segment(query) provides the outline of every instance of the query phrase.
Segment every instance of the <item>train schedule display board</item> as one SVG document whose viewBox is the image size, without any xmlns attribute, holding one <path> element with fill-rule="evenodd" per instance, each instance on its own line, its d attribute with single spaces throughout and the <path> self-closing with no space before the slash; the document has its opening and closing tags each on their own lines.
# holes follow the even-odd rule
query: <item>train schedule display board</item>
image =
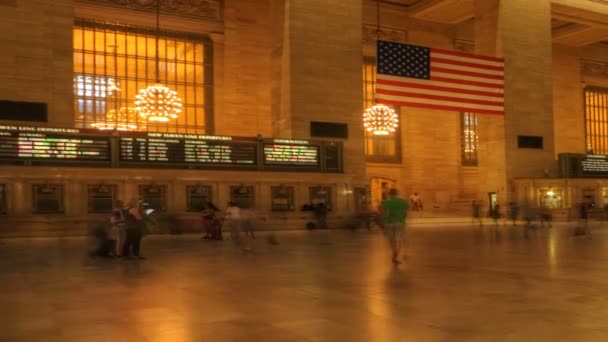
<svg viewBox="0 0 608 342">
<path fill-rule="evenodd" d="M 145 165 L 195 167 L 219 167 L 242 168 L 255 168 L 257 164 L 257 143 L 255 138 L 236 138 L 224 136 L 214 136 L 164 133 L 148 133 L 139 135 L 123 136 L 119 138 L 119 158 L 121 165 L 130 166 Z"/>
<path fill-rule="evenodd" d="M 263 147 L 263 159 L 265 167 L 271 169 L 304 169 L 321 170 L 320 155 L 320 144 L 315 143 L 304 140 L 282 139 L 272 139 L 264 142 Z"/>
<path fill-rule="evenodd" d="M 4 163 L 24 163 L 38 165 L 73 164 L 109 166 L 111 160 L 110 141 L 108 136 L 100 135 L 84 135 L 77 129 L 38 127 L 8 126 L 0 126 L 0 161 Z"/>
</svg>

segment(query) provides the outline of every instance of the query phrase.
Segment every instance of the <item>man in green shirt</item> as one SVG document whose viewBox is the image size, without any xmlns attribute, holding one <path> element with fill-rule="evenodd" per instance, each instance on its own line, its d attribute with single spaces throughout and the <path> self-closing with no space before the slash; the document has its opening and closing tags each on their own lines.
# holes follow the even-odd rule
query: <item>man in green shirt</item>
<svg viewBox="0 0 608 342">
<path fill-rule="evenodd" d="M 400 263 L 398 258 L 402 245 L 402 240 L 405 233 L 405 222 L 409 205 L 407 201 L 401 198 L 397 197 L 398 193 L 396 189 L 391 189 L 389 192 L 389 198 L 382 202 L 381 207 L 384 218 L 384 227 L 387 238 L 391 246 L 393 253 L 392 261 L 396 264 Z"/>
</svg>

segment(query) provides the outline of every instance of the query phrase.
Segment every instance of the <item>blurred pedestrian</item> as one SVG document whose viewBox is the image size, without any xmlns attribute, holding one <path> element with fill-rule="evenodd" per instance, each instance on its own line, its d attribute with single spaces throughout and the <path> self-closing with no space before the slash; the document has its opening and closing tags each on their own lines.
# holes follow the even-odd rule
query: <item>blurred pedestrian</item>
<svg viewBox="0 0 608 342">
<path fill-rule="evenodd" d="M 382 202 L 381 207 L 384 218 L 384 227 L 386 236 L 390 244 L 392 251 L 392 262 L 396 264 L 400 263 L 399 257 L 406 231 L 406 219 L 409 206 L 408 202 L 398 197 L 398 193 L 396 189 L 391 189 L 389 192 L 389 198 Z"/>
<path fill-rule="evenodd" d="M 229 202 L 227 207 L 224 213 L 224 221 L 223 223 L 225 227 L 230 233 L 231 240 L 237 244 L 241 243 L 239 239 L 240 223 L 241 209 L 233 202 Z"/>
<path fill-rule="evenodd" d="M 327 227 L 327 219 L 328 209 L 327 205 L 323 202 L 320 202 L 314 206 L 314 210 L 315 216 L 317 223 L 317 228 L 322 229 L 326 229 Z"/>
<path fill-rule="evenodd" d="M 414 194 L 410 196 L 409 201 L 410 199 L 412 210 L 418 213 L 418 216 L 421 216 L 423 208 L 423 201 L 421 197 L 419 196 L 417 192 L 414 192 Z"/>
<path fill-rule="evenodd" d="M 242 227 L 245 238 L 245 251 L 249 251 L 253 250 L 252 245 L 253 245 L 252 240 L 255 239 L 254 231 L 255 229 L 255 223 L 257 216 L 256 212 L 254 208 L 249 208 L 245 209 L 241 209 L 241 213 Z"/>
<path fill-rule="evenodd" d="M 202 221 L 203 229 L 203 234 L 202 239 L 213 239 L 216 235 L 214 231 L 217 218 L 216 215 L 219 210 L 215 205 L 208 200 L 205 200 L 202 205 L 201 212 Z"/>
<path fill-rule="evenodd" d="M 541 227 L 545 227 L 545 223 L 549 228 L 552 227 L 552 216 L 551 209 L 546 206 L 543 206 L 540 211 L 540 223 Z"/>
<path fill-rule="evenodd" d="M 114 255 L 117 257 L 123 257 L 123 251 L 126 235 L 126 227 L 124 218 L 123 214 L 124 206 L 123 202 L 120 200 L 116 200 L 114 203 L 114 208 L 111 214 L 111 218 L 110 219 L 112 227 L 112 233 L 114 240 Z"/>
<path fill-rule="evenodd" d="M 473 199 L 472 204 L 472 222 L 474 225 L 475 221 L 478 221 L 480 227 L 483 226 L 481 210 L 481 202 Z"/>
<path fill-rule="evenodd" d="M 491 210 L 490 215 L 496 227 L 500 226 L 499 225 L 498 223 L 500 218 L 501 218 L 500 207 L 498 203 L 496 203 Z"/>
<path fill-rule="evenodd" d="M 141 241 L 145 227 L 145 223 L 143 219 L 142 204 L 136 199 L 134 198 L 129 201 L 127 208 L 123 209 L 123 215 L 125 223 L 126 238 L 123 250 L 123 257 L 128 258 L 133 257 L 139 259 L 146 259 L 140 255 Z"/>
<path fill-rule="evenodd" d="M 512 225 L 515 226 L 517 225 L 517 221 L 519 214 L 519 210 L 520 210 L 519 206 L 515 201 L 511 201 L 508 206 L 509 218 L 512 222 Z"/>
</svg>

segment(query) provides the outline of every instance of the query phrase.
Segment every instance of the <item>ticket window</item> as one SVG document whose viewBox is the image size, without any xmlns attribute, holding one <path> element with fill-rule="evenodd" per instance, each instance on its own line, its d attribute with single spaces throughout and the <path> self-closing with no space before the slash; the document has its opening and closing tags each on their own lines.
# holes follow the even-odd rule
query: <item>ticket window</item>
<svg viewBox="0 0 608 342">
<path fill-rule="evenodd" d="M 43 214 L 59 214 L 64 213 L 64 195 L 63 186 L 58 184 L 36 184 L 32 186 L 32 208 L 34 213 Z"/>
<path fill-rule="evenodd" d="M 6 184 L 0 184 L 0 215 L 8 214 L 7 213 L 7 201 L 6 188 L 7 190 Z"/>
<path fill-rule="evenodd" d="M 271 210 L 274 212 L 286 212 L 295 210 L 295 188 L 292 186 L 271 186 Z"/>
<path fill-rule="evenodd" d="M 563 208 L 563 193 L 562 189 L 554 188 L 544 188 L 539 190 L 539 196 L 540 202 L 539 204 L 541 208 L 545 208 L 554 209 Z"/>
<path fill-rule="evenodd" d="M 320 204 L 324 204 L 328 210 L 332 210 L 332 199 L 331 201 L 332 195 L 331 188 L 324 186 L 316 186 L 314 187 L 310 187 L 310 205 L 316 206 Z"/>
<path fill-rule="evenodd" d="M 113 209 L 116 198 L 116 185 L 108 185 L 103 184 L 99 185 L 88 185 L 88 213 L 111 213 Z"/>
<path fill-rule="evenodd" d="M 230 191 L 230 201 L 240 208 L 248 209 L 255 207 L 254 186 L 248 186 L 240 185 L 238 186 L 231 186 Z"/>
<path fill-rule="evenodd" d="M 166 196 L 167 192 L 167 187 L 164 185 L 140 185 L 139 190 L 140 195 L 140 199 L 144 202 L 144 206 L 147 208 L 152 209 L 156 212 L 167 212 L 167 200 Z"/>
<path fill-rule="evenodd" d="M 212 202 L 212 190 L 210 186 L 195 185 L 197 186 L 187 186 L 187 202 L 187 210 L 191 212 L 199 212 L 203 210 L 203 205 L 208 202 Z"/>
</svg>

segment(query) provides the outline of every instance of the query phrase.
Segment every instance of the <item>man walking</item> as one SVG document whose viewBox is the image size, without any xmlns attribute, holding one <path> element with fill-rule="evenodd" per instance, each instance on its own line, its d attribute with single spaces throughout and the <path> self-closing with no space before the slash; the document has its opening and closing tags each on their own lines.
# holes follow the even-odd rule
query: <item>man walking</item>
<svg viewBox="0 0 608 342">
<path fill-rule="evenodd" d="M 393 254 L 392 261 L 395 265 L 401 263 L 398 259 L 402 246 L 402 240 L 405 234 L 405 223 L 409 206 L 408 202 L 401 198 L 397 197 L 398 193 L 396 189 L 391 189 L 389 192 L 389 198 L 382 202 L 381 207 L 384 218 L 384 227 L 386 236 L 391 246 Z"/>
</svg>

